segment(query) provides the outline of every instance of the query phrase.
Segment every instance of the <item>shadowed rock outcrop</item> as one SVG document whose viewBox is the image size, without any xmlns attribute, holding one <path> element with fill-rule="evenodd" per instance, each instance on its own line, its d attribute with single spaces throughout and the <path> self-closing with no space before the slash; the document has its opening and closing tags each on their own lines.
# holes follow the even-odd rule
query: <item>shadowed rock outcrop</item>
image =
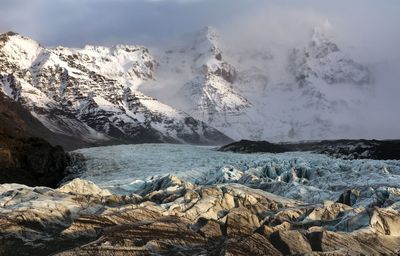
<svg viewBox="0 0 400 256">
<path fill-rule="evenodd" d="M 61 146 L 53 146 L 45 140 L 40 138 L 45 138 L 55 145 L 61 144 L 66 145 L 68 144 L 73 148 L 77 146 L 88 145 L 80 142 L 74 138 L 53 133 L 45 127 L 25 109 L 17 103 L 7 99 L 0 91 L 0 183 L 20 183 L 32 186 L 45 186 L 54 187 L 66 176 L 64 171 L 68 163 L 69 158 Z"/>
<path fill-rule="evenodd" d="M 0 142 L 0 183 L 17 183 L 26 184 L 32 186 L 44 186 L 55 187 L 63 179 L 65 175 L 64 171 L 67 165 L 67 156 L 61 146 L 52 146 L 44 140 L 37 138 L 19 138 L 1 137 Z"/>
<path fill-rule="evenodd" d="M 14 101 L 5 96 L 0 89 L 0 138 L 24 138 L 35 137 L 44 139 L 54 146 L 60 145 L 67 150 L 72 150 L 77 148 L 94 146 L 96 144 L 89 143 L 75 137 L 65 135 L 52 132 L 47 128 L 25 108 L 17 102 Z"/>
</svg>

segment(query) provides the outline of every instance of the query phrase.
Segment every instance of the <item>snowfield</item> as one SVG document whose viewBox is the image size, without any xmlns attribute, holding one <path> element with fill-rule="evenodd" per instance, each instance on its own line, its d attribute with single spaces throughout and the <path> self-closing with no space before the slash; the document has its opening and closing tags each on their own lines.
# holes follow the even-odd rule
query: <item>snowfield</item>
<svg viewBox="0 0 400 256">
<path fill-rule="evenodd" d="M 381 196 L 388 196 L 397 202 L 400 198 L 400 161 L 354 160 L 346 160 L 336 159 L 323 155 L 299 152 L 276 154 L 265 153 L 243 154 L 216 151 L 215 147 L 167 144 L 139 144 L 102 147 L 82 149 L 75 151 L 84 155 L 86 159 L 86 171 L 82 173 L 80 178 L 94 182 L 100 187 L 118 194 L 138 193 L 149 183 L 168 175 L 174 175 L 185 181 L 201 185 L 210 185 L 224 183 L 237 183 L 251 187 L 260 189 L 289 198 L 303 201 L 307 203 L 317 203 L 326 200 L 338 200 L 341 195 L 347 191 L 357 189 L 360 193 L 355 204 L 365 207 L 374 203 Z"/>
</svg>

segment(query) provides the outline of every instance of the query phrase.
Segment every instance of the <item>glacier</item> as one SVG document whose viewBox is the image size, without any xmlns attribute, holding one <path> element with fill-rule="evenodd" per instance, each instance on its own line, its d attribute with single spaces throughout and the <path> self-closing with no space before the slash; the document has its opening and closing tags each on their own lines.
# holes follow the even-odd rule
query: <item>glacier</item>
<svg viewBox="0 0 400 256">
<path fill-rule="evenodd" d="M 100 187 L 111 191 L 117 194 L 139 193 L 148 184 L 169 175 L 174 175 L 185 181 L 200 185 L 209 185 L 225 183 L 237 183 L 250 187 L 260 189 L 292 199 L 301 200 L 308 203 L 317 203 L 326 200 L 338 200 L 340 196 L 350 190 L 359 190 L 355 204 L 366 207 L 373 204 L 383 196 L 397 198 L 400 194 L 400 161 L 390 160 L 386 161 L 374 160 L 347 160 L 337 159 L 324 155 L 305 152 L 295 152 L 275 154 L 267 153 L 260 153 L 246 154 L 215 151 L 216 147 L 169 144 L 140 144 L 138 145 L 123 145 L 80 149 L 74 152 L 84 155 L 86 168 L 79 178 L 94 182 Z"/>
<path fill-rule="evenodd" d="M 85 158 L 73 166 L 78 171 L 74 179 L 66 182 L 56 189 L 41 187 L 30 187 L 18 184 L 1 184 L 0 190 L 0 254 L 11 255 L 123 255 L 166 255 L 286 255 L 303 254 L 324 255 L 328 253 L 336 255 L 397 255 L 400 250 L 400 161 L 388 160 L 344 160 L 307 152 L 297 152 L 274 154 L 244 154 L 216 151 L 215 147 L 174 144 L 137 144 L 78 149 L 70 154 Z"/>
</svg>

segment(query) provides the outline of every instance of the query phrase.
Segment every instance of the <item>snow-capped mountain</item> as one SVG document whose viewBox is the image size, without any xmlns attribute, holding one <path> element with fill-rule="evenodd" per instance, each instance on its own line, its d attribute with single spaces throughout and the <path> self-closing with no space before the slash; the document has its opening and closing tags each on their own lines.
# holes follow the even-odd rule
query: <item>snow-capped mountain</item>
<svg viewBox="0 0 400 256">
<path fill-rule="evenodd" d="M 48 128 L 54 132 L 77 137 L 87 141 L 119 141 L 135 143 L 140 142 L 177 142 L 207 144 L 219 144 L 231 140 L 217 130 L 183 112 L 145 95 L 137 90 L 140 83 L 153 78 L 154 69 L 157 63 L 146 48 L 139 46 L 126 46 L 120 45 L 109 48 L 105 47 L 87 46 L 82 49 L 72 49 L 61 47 L 50 49 L 43 47 L 33 40 L 15 33 L 9 32 L 0 36 L 0 87 L 7 96 L 21 103 Z"/>
<path fill-rule="evenodd" d="M 186 83 L 184 90 L 194 104 L 191 112 L 200 118 L 209 122 L 213 123 L 215 119 L 219 119 L 228 114 L 240 112 L 249 106 L 249 102 L 234 89 L 232 85 L 235 81 L 237 76 L 237 71 L 233 66 L 224 60 L 222 52 L 218 44 L 218 35 L 215 29 L 207 27 L 200 33 L 193 46 L 190 49 L 194 58 L 191 67 L 194 78 Z"/>
<path fill-rule="evenodd" d="M 267 45 L 261 49 L 237 49 L 226 43 L 215 28 L 206 27 L 185 45 L 171 50 L 151 51 L 141 46 L 128 46 L 122 45 L 111 47 L 87 46 L 81 50 L 61 47 L 48 49 L 28 38 L 12 33 L 3 34 L 0 39 L 0 84 L 5 94 L 24 105 L 36 117 L 52 131 L 83 138 L 87 141 L 115 140 L 127 142 L 169 142 L 210 143 L 217 144 L 227 142 L 229 138 L 280 141 L 348 137 L 357 135 L 361 128 L 354 123 L 353 116 L 360 112 L 369 95 L 373 78 L 368 68 L 358 63 L 341 50 L 331 37 L 327 36 L 326 26 L 314 28 L 307 45 L 291 49 Z"/>
<path fill-rule="evenodd" d="M 349 137 L 358 133 L 359 127 L 353 126 L 351 116 L 358 111 L 362 111 L 362 105 L 369 94 L 373 78 L 368 68 L 358 63 L 340 49 L 331 37 L 327 36 L 325 25 L 314 29 L 310 35 L 309 44 L 297 49 L 283 49 L 279 47 L 266 45 L 263 49 L 241 49 L 233 48 L 220 37 L 216 29 L 208 27 L 202 30 L 191 43 L 175 50 L 170 50 L 158 55 L 159 64 L 156 68 L 154 81 L 143 83 L 140 88 L 148 94 L 153 95 L 209 124 L 235 139 L 271 140 L 278 141 Z"/>
<path fill-rule="evenodd" d="M 290 57 L 290 63 L 289 70 L 295 77 L 297 82 L 303 85 L 306 83 L 312 83 L 312 79 L 320 79 L 329 84 L 348 83 L 362 85 L 369 84 L 372 78 L 367 68 L 353 60 L 341 52 L 338 46 L 327 37 L 321 28 L 318 27 L 314 29 L 309 46 L 303 49 L 294 49 Z"/>
<path fill-rule="evenodd" d="M 240 114 L 245 109 L 249 107 L 250 103 L 232 86 L 237 78 L 237 72 L 235 68 L 225 60 L 219 45 L 219 37 L 215 28 L 209 27 L 204 28 L 188 46 L 177 50 L 170 50 L 159 56 L 160 62 L 156 76 L 157 83 L 163 84 L 171 76 L 181 83 L 173 96 L 182 99 L 180 107 L 189 112 L 193 116 L 213 125 L 218 125 L 219 120 L 223 119 L 228 115 Z M 152 86 L 148 86 L 144 83 L 143 90 L 152 90 Z M 156 94 L 165 91 L 161 87 Z"/>
</svg>

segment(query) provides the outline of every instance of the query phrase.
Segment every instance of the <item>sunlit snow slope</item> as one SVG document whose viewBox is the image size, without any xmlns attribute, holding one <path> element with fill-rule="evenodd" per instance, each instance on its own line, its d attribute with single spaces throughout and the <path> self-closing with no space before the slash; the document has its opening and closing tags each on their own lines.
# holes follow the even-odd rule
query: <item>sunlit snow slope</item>
<svg viewBox="0 0 400 256">
<path fill-rule="evenodd" d="M 22 104 L 49 129 L 54 132 L 76 137 L 85 141 L 101 143 L 125 143 L 164 142 L 206 144 L 223 144 L 231 139 L 215 129 L 185 113 L 144 94 L 137 90 L 138 86 L 145 81 L 152 80 L 157 62 L 145 47 L 133 45 L 119 45 L 111 47 L 87 46 L 82 49 L 76 49 L 60 47 L 54 48 L 45 48 L 33 40 L 15 33 L 10 32 L 0 35 L 0 88 L 6 96 Z"/>
</svg>

